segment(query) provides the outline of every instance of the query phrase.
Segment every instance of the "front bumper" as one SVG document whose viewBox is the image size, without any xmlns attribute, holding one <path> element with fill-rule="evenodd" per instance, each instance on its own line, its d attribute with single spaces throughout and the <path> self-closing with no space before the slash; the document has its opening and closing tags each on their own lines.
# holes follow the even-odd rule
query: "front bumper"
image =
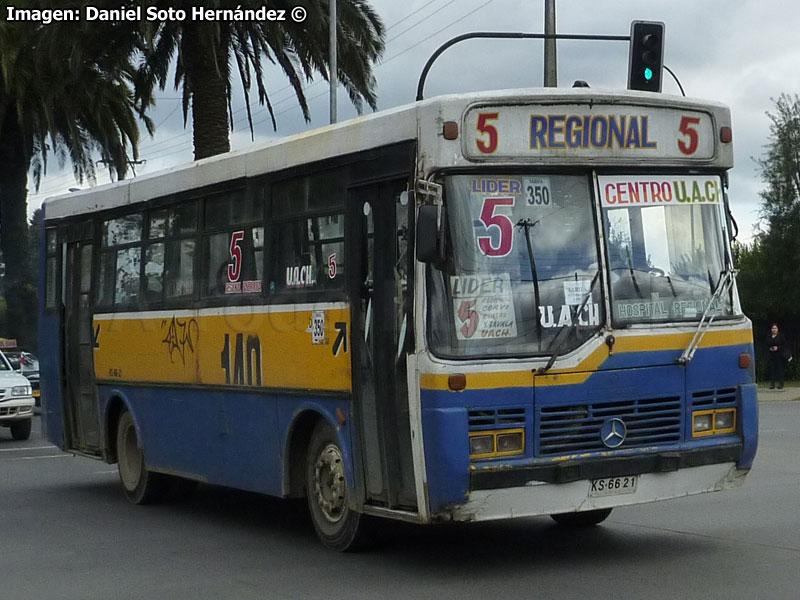
<svg viewBox="0 0 800 600">
<path fill-rule="evenodd" d="M 31 418 L 34 413 L 35 399 L 31 396 L 26 397 L 10 398 L 0 402 L 0 423 L 4 423 L 9 421 L 23 419 Z"/>
<path fill-rule="evenodd" d="M 471 474 L 471 490 L 495 489 L 531 485 L 539 483 L 565 483 L 581 480 L 645 474 L 670 472 L 682 469 L 713 464 L 739 461 L 742 454 L 742 443 L 731 443 L 705 448 L 671 452 L 670 451 L 636 455 L 619 456 L 612 458 L 582 459 L 529 467 L 488 470 L 474 470 Z"/>
<path fill-rule="evenodd" d="M 533 480 L 524 485 L 499 489 L 471 490 L 468 500 L 459 504 L 449 506 L 445 512 L 434 516 L 442 519 L 460 521 L 479 521 L 522 517 L 591 510 L 638 504 L 708 492 L 719 491 L 741 485 L 748 471 L 737 468 L 734 462 L 685 468 L 667 473 L 646 473 L 640 475 L 636 492 L 631 494 L 597 497 L 590 497 L 591 483 L 588 479 L 559 484 L 550 484 Z"/>
</svg>

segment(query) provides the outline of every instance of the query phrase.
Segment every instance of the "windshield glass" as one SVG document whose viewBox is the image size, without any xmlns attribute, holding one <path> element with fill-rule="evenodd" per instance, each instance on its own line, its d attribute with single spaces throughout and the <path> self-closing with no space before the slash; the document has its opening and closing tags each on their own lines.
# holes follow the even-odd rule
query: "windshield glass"
<svg viewBox="0 0 800 600">
<path fill-rule="evenodd" d="M 472 356 L 549 354 L 556 347 L 563 353 L 585 341 L 604 321 L 600 276 L 595 278 L 599 267 L 589 177 L 584 175 L 484 175 L 454 175 L 445 179 L 445 200 L 448 229 L 448 258 L 442 269 L 428 268 L 429 326 L 432 349 L 436 354 L 455 357 Z"/>
<path fill-rule="evenodd" d="M 634 323 L 699 320 L 728 269 L 725 251 L 724 210 L 721 179 L 715 176 L 600 176 L 599 180 L 609 258 L 613 322 L 617 326 Z M 722 294 L 708 314 L 724 316 L 733 314 L 731 294 Z"/>
</svg>

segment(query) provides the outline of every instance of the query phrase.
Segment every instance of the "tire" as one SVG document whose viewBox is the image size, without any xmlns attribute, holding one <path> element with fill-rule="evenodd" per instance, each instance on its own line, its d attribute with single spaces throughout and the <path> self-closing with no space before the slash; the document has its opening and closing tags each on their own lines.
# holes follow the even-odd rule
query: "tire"
<svg viewBox="0 0 800 600">
<path fill-rule="evenodd" d="M 339 551 L 357 550 L 365 544 L 364 519 L 363 515 L 351 509 L 348 505 L 350 491 L 347 489 L 345 465 L 337 437 L 331 426 L 325 422 L 320 422 L 313 431 L 306 456 L 306 495 L 311 518 L 318 536 L 326 547 Z"/>
<path fill-rule="evenodd" d="M 120 415 L 117 431 L 117 449 L 118 470 L 124 495 L 133 504 L 146 504 L 156 502 L 163 498 L 168 488 L 168 480 L 167 476 L 149 471 L 146 466 L 144 449 L 140 446 L 133 418 L 129 412 L 125 411 Z"/>
<path fill-rule="evenodd" d="M 12 437 L 15 440 L 21 441 L 28 440 L 30 436 L 32 424 L 32 420 L 29 417 L 29 419 L 13 421 L 9 424 Z"/>
<path fill-rule="evenodd" d="M 613 512 L 611 508 L 586 511 L 556 514 L 552 514 L 551 518 L 556 521 L 559 525 L 573 527 L 584 527 L 596 525 L 605 520 Z"/>
</svg>

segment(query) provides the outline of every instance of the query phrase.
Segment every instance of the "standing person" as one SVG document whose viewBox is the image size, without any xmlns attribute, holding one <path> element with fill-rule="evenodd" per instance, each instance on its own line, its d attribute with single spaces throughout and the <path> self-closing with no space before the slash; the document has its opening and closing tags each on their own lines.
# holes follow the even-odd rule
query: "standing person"
<svg viewBox="0 0 800 600">
<path fill-rule="evenodd" d="M 785 337 L 779 331 L 777 324 L 772 324 L 771 329 L 771 334 L 768 340 L 769 353 L 770 389 L 775 389 L 776 379 L 778 382 L 778 389 L 784 388 L 784 370 L 785 366 L 784 357 L 786 345 Z"/>
</svg>

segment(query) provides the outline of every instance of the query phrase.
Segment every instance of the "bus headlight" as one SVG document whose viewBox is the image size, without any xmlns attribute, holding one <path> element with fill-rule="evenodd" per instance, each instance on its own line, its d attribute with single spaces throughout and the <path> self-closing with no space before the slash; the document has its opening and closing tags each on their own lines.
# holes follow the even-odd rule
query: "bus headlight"
<svg viewBox="0 0 800 600">
<path fill-rule="evenodd" d="M 31 395 L 31 386 L 14 386 L 11 390 L 11 396 L 26 396 Z"/>
<path fill-rule="evenodd" d="M 719 434 L 734 433 L 736 429 L 736 408 L 697 411 L 692 414 L 692 437 L 701 437 Z"/>
<path fill-rule="evenodd" d="M 524 429 L 520 428 L 518 429 L 513 429 L 482 431 L 470 432 L 470 459 L 482 459 L 516 455 L 524 454 Z"/>
<path fill-rule="evenodd" d="M 494 454 L 494 435 L 476 435 L 470 437 L 470 454 L 471 458 L 490 456 Z"/>
<path fill-rule="evenodd" d="M 497 435 L 497 451 L 498 455 L 514 454 L 522 451 L 523 447 L 523 436 L 522 432 L 515 432 L 511 433 L 503 433 Z"/>
<path fill-rule="evenodd" d="M 714 423 L 714 429 L 715 433 L 721 433 L 734 432 L 736 423 L 735 424 L 736 409 L 730 409 L 728 410 L 719 410 L 715 412 Z"/>
</svg>

